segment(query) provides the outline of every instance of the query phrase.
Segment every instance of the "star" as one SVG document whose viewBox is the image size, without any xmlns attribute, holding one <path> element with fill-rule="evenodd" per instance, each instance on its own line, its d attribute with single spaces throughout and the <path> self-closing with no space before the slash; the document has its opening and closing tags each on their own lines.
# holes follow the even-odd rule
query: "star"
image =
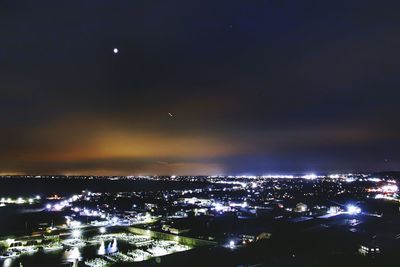
<svg viewBox="0 0 400 267">
<path fill-rule="evenodd" d="M 114 48 L 113 51 L 114 54 L 117 54 L 119 52 L 118 48 Z"/>
</svg>

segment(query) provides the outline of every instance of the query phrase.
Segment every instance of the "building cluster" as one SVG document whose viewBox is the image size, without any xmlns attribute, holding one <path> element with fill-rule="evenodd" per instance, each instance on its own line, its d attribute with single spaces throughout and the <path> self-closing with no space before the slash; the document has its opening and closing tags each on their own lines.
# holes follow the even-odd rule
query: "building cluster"
<svg viewBox="0 0 400 267">
<path fill-rule="evenodd" d="M 141 237 L 135 237 L 138 244 L 144 244 L 147 250 L 137 249 L 124 254 L 120 252 L 110 253 L 102 258 L 87 260 L 88 267 L 116 260 L 127 261 L 147 260 L 154 255 L 162 255 L 188 249 L 188 240 L 201 240 L 196 242 L 213 242 L 208 244 L 217 244 L 228 249 L 239 249 L 261 240 L 268 240 L 278 232 L 272 228 L 276 224 L 299 225 L 313 224 L 313 227 L 331 227 L 323 220 L 339 220 L 349 227 L 350 231 L 356 232 L 364 217 L 382 218 L 382 211 L 370 204 L 379 201 L 399 201 L 397 181 L 389 178 L 378 178 L 362 174 L 337 174 L 321 175 L 307 174 L 306 175 L 222 176 L 197 177 L 191 176 L 128 177 L 124 179 L 166 181 L 186 184 L 180 189 L 154 189 L 120 192 L 93 192 L 86 190 L 69 196 L 60 191 L 56 195 L 12 198 L 6 197 L 0 198 L 0 205 L 33 205 L 42 207 L 42 212 L 57 218 L 46 222 L 40 222 L 33 231 L 41 231 L 46 235 L 59 235 L 68 232 L 70 237 L 58 242 L 43 243 L 42 248 L 50 250 L 65 247 L 78 248 L 87 244 L 81 237 L 85 231 L 96 229 L 101 233 L 99 240 L 104 245 L 106 238 L 105 233 L 113 229 L 127 229 L 133 227 L 141 231 Z M 358 252 L 362 255 L 377 255 L 383 251 L 376 241 L 367 240 L 359 246 Z M 16 245 L 7 244 L 9 248 L 3 256 L 7 258 L 17 255 Z M 115 177 L 100 177 L 100 179 L 118 179 Z M 113 245 L 109 241 L 109 252 Z M 153 241 L 164 239 L 168 241 Z M 156 234 L 156 239 L 151 239 Z"/>
</svg>

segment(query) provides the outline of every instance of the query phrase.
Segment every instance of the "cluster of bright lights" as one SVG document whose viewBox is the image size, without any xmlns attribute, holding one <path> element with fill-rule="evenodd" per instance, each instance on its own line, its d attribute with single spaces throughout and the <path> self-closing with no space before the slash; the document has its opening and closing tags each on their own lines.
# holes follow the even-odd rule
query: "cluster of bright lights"
<svg viewBox="0 0 400 267">
<path fill-rule="evenodd" d="M 78 260 L 81 259 L 81 254 L 78 247 L 75 247 L 70 250 L 66 251 L 66 256 L 69 261 L 74 261 L 78 259 Z"/>
<path fill-rule="evenodd" d="M 39 200 L 41 199 L 40 196 L 36 196 L 35 198 L 25 198 L 19 197 L 16 199 L 8 198 L 4 198 L 4 197 L 0 199 L 0 203 L 13 204 L 23 204 L 27 203 L 32 204 L 36 201 L 34 200 Z"/>
<path fill-rule="evenodd" d="M 92 210 L 88 209 L 84 208 L 86 209 L 81 210 L 80 215 L 84 216 L 93 217 L 97 217 L 101 215 L 100 212 L 96 211 L 97 210 Z"/>
<path fill-rule="evenodd" d="M 194 197 L 190 198 L 183 198 L 182 201 L 186 204 L 195 204 L 201 206 L 207 206 L 211 205 L 211 203 L 212 201 L 208 199 L 201 199 Z"/>
<path fill-rule="evenodd" d="M 82 223 L 79 221 L 73 220 L 69 217 L 67 215 L 66 220 L 66 224 L 71 228 L 77 228 L 81 227 Z"/>
<path fill-rule="evenodd" d="M 385 185 L 381 187 L 382 192 L 389 193 L 394 193 L 398 192 L 398 186 L 394 184 L 387 184 L 389 185 Z"/>
<path fill-rule="evenodd" d="M 222 184 L 226 184 L 239 185 L 243 187 L 246 187 L 247 185 L 248 184 L 244 182 L 234 181 L 217 181 L 213 183 Z"/>
<path fill-rule="evenodd" d="M 263 178 L 276 179 L 280 178 L 287 179 L 292 179 L 296 177 L 292 175 L 273 175 L 267 174 L 269 175 L 264 175 L 260 177 Z"/>
<path fill-rule="evenodd" d="M 73 196 L 68 199 L 69 200 L 64 200 L 53 205 L 49 204 L 46 205 L 46 209 L 54 211 L 60 211 L 67 207 L 70 207 L 72 203 L 78 200 L 83 196 L 80 195 L 73 195 Z M 60 199 L 60 197 L 56 195 L 56 196 L 47 199 Z M 80 210 L 80 209 L 75 207 L 73 210 L 75 212 L 79 212 Z M 87 192 L 87 195 L 91 196 L 91 192 Z"/>
<path fill-rule="evenodd" d="M 318 178 L 319 177 L 315 174 L 307 174 L 301 177 L 304 179 L 313 180 Z"/>
<path fill-rule="evenodd" d="M 356 215 L 361 213 L 361 209 L 359 207 L 352 205 L 347 205 L 347 212 L 352 215 Z"/>
<path fill-rule="evenodd" d="M 256 179 L 257 177 L 258 176 L 250 175 L 241 175 L 243 176 L 238 176 L 238 178 L 252 179 Z"/>
<path fill-rule="evenodd" d="M 377 178 L 368 178 L 367 180 L 371 182 L 376 182 L 374 183 L 381 182 L 381 179 Z"/>
<path fill-rule="evenodd" d="M 296 206 L 296 207 L 299 212 L 303 212 L 307 211 L 307 205 L 300 203 Z"/>
<path fill-rule="evenodd" d="M 119 220 L 118 217 L 114 216 L 114 218 L 113 216 L 111 220 L 112 224 L 117 224 Z"/>
<path fill-rule="evenodd" d="M 223 205 L 224 204 L 218 203 L 213 203 L 213 205 L 214 209 L 218 212 L 226 212 L 231 210 L 231 207 Z"/>
<path fill-rule="evenodd" d="M 338 207 L 333 206 L 329 208 L 327 212 L 329 214 L 338 214 L 340 211 L 339 207 Z"/>
<path fill-rule="evenodd" d="M 72 197 L 68 199 L 68 202 L 73 202 L 77 201 L 80 197 L 79 195 L 73 195 Z"/>
<path fill-rule="evenodd" d="M 61 211 L 65 208 L 69 206 L 70 206 L 70 205 L 69 201 L 65 200 L 60 202 L 59 202 L 53 205 L 49 204 L 46 205 L 46 209 L 52 211 Z"/>
<path fill-rule="evenodd" d="M 241 203 L 229 203 L 229 206 L 232 207 L 239 207 L 244 208 L 248 206 L 248 203 L 245 201 Z"/>
<path fill-rule="evenodd" d="M 371 192 L 379 192 L 387 194 L 393 194 L 398 192 L 398 186 L 395 184 L 387 184 L 377 188 L 370 188 L 366 191 Z"/>
<path fill-rule="evenodd" d="M 80 238 L 82 234 L 82 231 L 78 229 L 76 229 L 72 231 L 72 237 L 76 239 Z"/>
<path fill-rule="evenodd" d="M 397 200 L 396 196 L 394 196 L 386 194 L 377 194 L 375 197 L 375 199 L 380 199 L 393 200 Z"/>
</svg>

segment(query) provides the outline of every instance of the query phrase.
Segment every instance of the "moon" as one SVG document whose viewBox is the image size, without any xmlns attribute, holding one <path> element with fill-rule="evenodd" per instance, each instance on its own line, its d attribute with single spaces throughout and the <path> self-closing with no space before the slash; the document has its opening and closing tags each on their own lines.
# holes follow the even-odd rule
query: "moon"
<svg viewBox="0 0 400 267">
<path fill-rule="evenodd" d="M 114 48 L 113 51 L 114 54 L 117 54 L 119 52 L 118 48 Z"/>
</svg>

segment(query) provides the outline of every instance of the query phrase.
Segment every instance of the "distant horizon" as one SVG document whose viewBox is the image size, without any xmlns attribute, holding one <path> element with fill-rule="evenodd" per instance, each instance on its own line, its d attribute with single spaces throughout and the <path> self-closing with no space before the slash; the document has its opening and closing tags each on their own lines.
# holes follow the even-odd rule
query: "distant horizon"
<svg viewBox="0 0 400 267">
<path fill-rule="evenodd" d="M 390 170 L 384 170 L 382 171 L 345 171 L 339 172 L 335 171 L 305 172 L 274 172 L 262 174 L 249 174 L 251 173 L 243 174 L 132 174 L 128 175 L 108 174 L 59 174 L 55 173 L 51 174 L 47 173 L 38 174 L 20 173 L 0 173 L 0 177 L 11 176 L 34 176 L 32 177 L 41 176 L 58 176 L 81 177 L 174 177 L 172 176 L 181 177 L 188 176 L 199 177 L 222 176 L 229 177 L 227 176 L 240 177 L 249 177 L 253 176 L 257 177 L 278 176 L 291 176 L 289 175 L 298 176 L 310 175 L 314 174 L 318 176 L 330 175 L 337 174 L 341 175 L 345 175 L 370 174 L 386 174 L 396 173 L 400 174 L 400 170 L 396 171 Z"/>
</svg>

